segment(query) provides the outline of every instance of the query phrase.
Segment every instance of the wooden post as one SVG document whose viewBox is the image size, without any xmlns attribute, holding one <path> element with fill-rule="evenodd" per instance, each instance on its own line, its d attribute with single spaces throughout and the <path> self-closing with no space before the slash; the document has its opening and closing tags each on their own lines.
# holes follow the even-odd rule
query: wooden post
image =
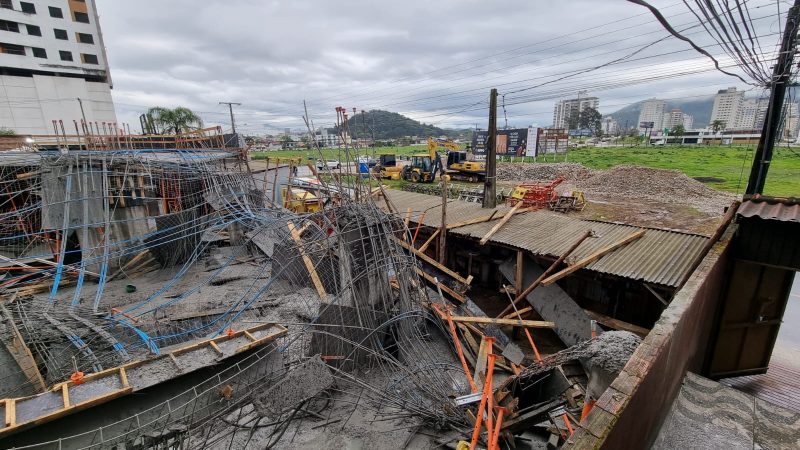
<svg viewBox="0 0 800 450">
<path fill-rule="evenodd" d="M 447 175 L 442 175 L 441 179 L 442 181 L 442 206 L 441 223 L 439 237 L 439 247 L 438 251 L 439 261 L 441 264 L 445 264 L 446 258 L 446 243 L 447 227 L 446 210 L 448 197 L 447 192 Z"/>
<path fill-rule="evenodd" d="M 321 281 L 312 261 L 306 252 L 301 239 L 300 234 L 293 223 L 290 220 L 287 225 L 293 239 L 297 245 L 305 266 L 308 271 L 312 281 L 318 294 L 323 301 L 326 300 L 327 296 L 324 286 Z"/>
<path fill-rule="evenodd" d="M 483 208 L 496 208 L 496 156 L 497 128 L 497 98 L 498 94 L 497 89 L 492 89 L 490 95 L 489 120 L 488 133 L 486 147 L 486 171 L 484 183 L 484 189 Z"/>
<path fill-rule="evenodd" d="M 523 277 L 524 253 L 522 250 L 518 250 L 517 252 L 515 276 L 515 295 L 521 292 L 523 288 Z"/>
</svg>

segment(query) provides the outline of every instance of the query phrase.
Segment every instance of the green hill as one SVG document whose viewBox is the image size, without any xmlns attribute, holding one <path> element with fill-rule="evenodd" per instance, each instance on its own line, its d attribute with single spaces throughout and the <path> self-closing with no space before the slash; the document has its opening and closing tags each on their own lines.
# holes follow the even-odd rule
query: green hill
<svg viewBox="0 0 800 450">
<path fill-rule="evenodd" d="M 348 118 L 348 125 L 351 135 L 357 138 L 366 136 L 371 138 L 374 132 L 375 139 L 396 139 L 408 136 L 427 137 L 444 135 L 455 138 L 462 134 L 463 130 L 446 129 L 422 123 L 397 113 L 380 110 L 372 110 Z"/>
</svg>

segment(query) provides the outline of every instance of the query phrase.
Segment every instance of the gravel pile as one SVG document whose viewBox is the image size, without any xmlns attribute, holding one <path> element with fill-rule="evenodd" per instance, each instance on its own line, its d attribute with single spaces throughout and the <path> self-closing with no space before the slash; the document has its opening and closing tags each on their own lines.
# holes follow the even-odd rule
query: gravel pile
<svg viewBox="0 0 800 450">
<path fill-rule="evenodd" d="M 660 202 L 681 204 L 694 207 L 702 212 L 718 214 L 737 197 L 733 194 L 715 190 L 677 170 L 656 169 L 632 165 L 621 165 L 605 170 L 597 170 L 589 169 L 578 163 L 527 164 L 499 163 L 497 169 L 498 179 L 502 181 L 549 181 L 563 176 L 567 182 L 559 186 L 558 191 L 573 188 L 585 191 L 591 200 L 591 195 L 623 197 L 635 200 L 651 200 Z"/>
<path fill-rule="evenodd" d="M 686 204 L 694 207 L 703 212 L 716 213 L 721 213 L 723 207 L 730 205 L 735 195 L 715 190 L 677 170 L 656 169 L 631 165 L 621 165 L 602 171 L 596 171 L 594 175 L 587 179 L 578 183 L 578 187 L 590 194 L 616 195 L 639 199 L 647 199 L 665 202 Z"/>
<path fill-rule="evenodd" d="M 563 176 L 567 182 L 578 182 L 589 178 L 596 172 L 578 163 L 534 163 L 530 164 L 498 163 L 497 168 L 497 176 L 500 181 L 549 181 Z"/>
</svg>

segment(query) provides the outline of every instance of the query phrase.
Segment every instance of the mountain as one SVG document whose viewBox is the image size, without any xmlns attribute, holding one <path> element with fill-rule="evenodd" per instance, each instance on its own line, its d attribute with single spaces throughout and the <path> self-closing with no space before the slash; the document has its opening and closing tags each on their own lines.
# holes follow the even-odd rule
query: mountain
<svg viewBox="0 0 800 450">
<path fill-rule="evenodd" d="M 355 137 L 372 136 L 374 132 L 375 139 L 395 139 L 407 136 L 427 137 L 444 135 L 455 138 L 462 134 L 464 130 L 445 129 L 422 123 L 397 113 L 381 110 L 372 110 L 365 113 L 360 113 L 353 117 L 348 118 L 348 126 L 351 134 Z"/>
<path fill-rule="evenodd" d="M 713 105 L 714 99 L 713 95 L 708 97 L 696 100 L 686 101 L 667 101 L 665 109 L 667 113 L 675 108 L 680 108 L 686 114 L 692 115 L 694 119 L 693 128 L 702 128 L 708 125 Z M 629 128 L 638 126 L 638 120 L 642 105 L 644 101 L 640 101 L 627 106 L 615 112 L 610 114 L 617 122 L 623 128 L 627 122 Z"/>
</svg>

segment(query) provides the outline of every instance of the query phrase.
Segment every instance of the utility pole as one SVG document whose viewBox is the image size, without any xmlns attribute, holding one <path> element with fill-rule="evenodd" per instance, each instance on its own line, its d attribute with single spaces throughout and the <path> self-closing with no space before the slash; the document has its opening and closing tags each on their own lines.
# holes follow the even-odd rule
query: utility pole
<svg viewBox="0 0 800 450">
<path fill-rule="evenodd" d="M 229 107 L 230 116 L 231 120 L 232 132 L 234 134 L 236 134 L 235 121 L 232 106 L 236 105 L 237 106 L 241 106 L 241 103 L 233 102 L 219 102 L 220 105 L 228 105 Z"/>
<path fill-rule="evenodd" d="M 774 65 L 769 101 L 760 139 L 754 158 L 746 190 L 744 195 L 750 196 L 762 193 L 771 161 L 778 130 L 781 120 L 783 105 L 788 84 L 790 80 L 793 58 L 796 46 L 796 37 L 800 15 L 800 0 L 795 0 L 788 13 L 777 63 Z"/>
<path fill-rule="evenodd" d="M 488 129 L 488 133 L 486 145 L 486 170 L 484 186 L 483 208 L 496 208 L 496 152 L 497 130 L 497 98 L 498 94 L 497 89 L 492 88 L 490 95 L 489 120 Z"/>
</svg>

